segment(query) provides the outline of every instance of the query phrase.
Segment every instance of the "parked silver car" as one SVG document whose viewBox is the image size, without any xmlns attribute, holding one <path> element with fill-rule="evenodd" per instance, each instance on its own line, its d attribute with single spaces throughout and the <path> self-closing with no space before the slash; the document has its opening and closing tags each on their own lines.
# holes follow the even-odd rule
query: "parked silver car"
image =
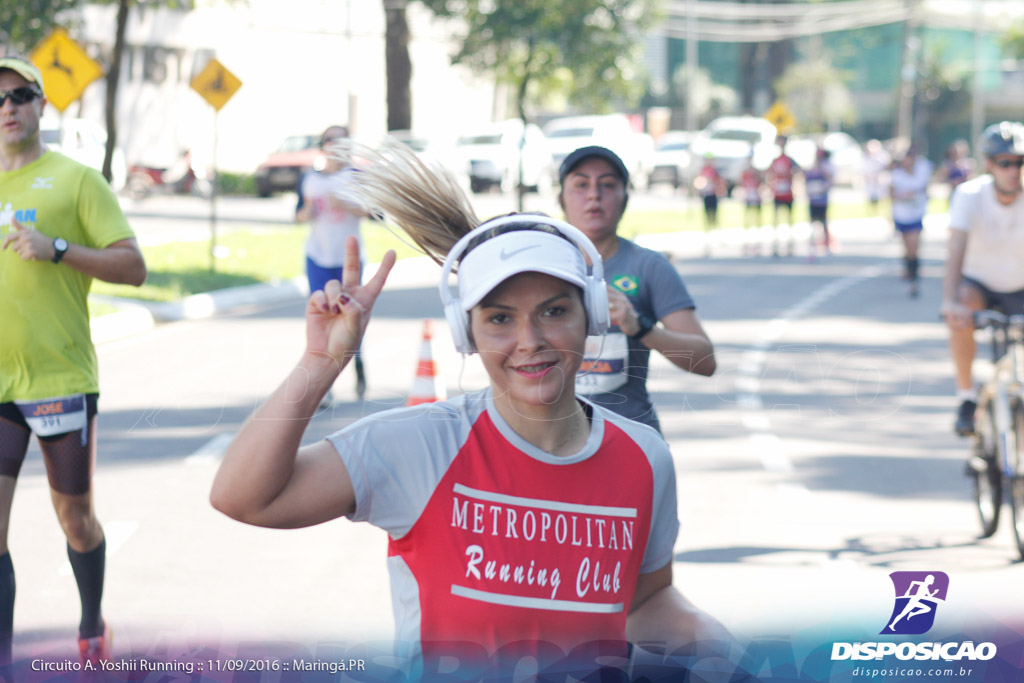
<svg viewBox="0 0 1024 683">
<path fill-rule="evenodd" d="M 521 168 L 522 183 L 528 191 L 543 191 L 551 186 L 554 174 L 551 152 L 548 142 L 540 128 L 534 124 L 527 124 L 524 132 L 521 119 L 510 119 L 492 124 L 459 138 L 457 147 L 465 172 L 469 175 L 470 187 L 473 192 L 482 192 L 496 186 L 503 192 L 512 192 L 519 185 Z"/>
<path fill-rule="evenodd" d="M 603 146 L 615 152 L 622 160 L 629 172 L 631 184 L 638 189 L 644 189 L 649 178 L 654 149 L 654 141 L 650 135 L 639 131 L 639 125 L 626 114 L 606 114 L 562 117 L 550 120 L 544 127 L 544 131 L 551 143 L 555 166 L 559 166 L 564 158 L 576 149 L 591 145 Z"/>
<path fill-rule="evenodd" d="M 648 177 L 648 184 L 653 185 L 657 183 L 669 183 L 675 188 L 688 187 L 691 181 L 690 170 L 692 164 L 691 155 L 689 150 L 696 133 L 689 131 L 668 131 L 657 140 L 651 163 L 652 167 Z"/>
</svg>

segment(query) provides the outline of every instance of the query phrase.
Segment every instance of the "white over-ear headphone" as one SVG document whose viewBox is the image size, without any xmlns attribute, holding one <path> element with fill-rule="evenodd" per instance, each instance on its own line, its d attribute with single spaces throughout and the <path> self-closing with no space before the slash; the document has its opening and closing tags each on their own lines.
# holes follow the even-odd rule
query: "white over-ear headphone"
<svg viewBox="0 0 1024 683">
<path fill-rule="evenodd" d="M 457 350 L 463 353 L 475 353 L 476 349 L 469 334 L 469 313 L 463 309 L 461 300 L 452 294 L 447 282 L 454 266 L 468 249 L 471 243 L 477 236 L 502 226 L 520 224 L 524 226 L 543 225 L 552 227 L 574 244 L 588 257 L 591 263 L 591 273 L 586 275 L 583 295 L 585 311 L 587 315 L 589 335 L 600 335 L 606 332 L 610 323 L 609 299 L 603 272 L 603 265 L 599 252 L 587 236 L 570 224 L 544 215 L 524 214 L 514 214 L 488 221 L 465 235 L 451 248 L 443 265 L 439 289 L 446 316 Z"/>
</svg>

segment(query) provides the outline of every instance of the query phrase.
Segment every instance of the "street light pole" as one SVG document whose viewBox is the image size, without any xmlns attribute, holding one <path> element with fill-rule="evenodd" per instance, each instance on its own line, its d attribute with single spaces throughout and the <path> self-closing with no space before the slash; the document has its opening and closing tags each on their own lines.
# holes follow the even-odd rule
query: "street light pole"
<svg viewBox="0 0 1024 683">
<path fill-rule="evenodd" d="M 918 4 L 917 0 L 906 0 L 907 6 L 907 18 L 905 24 L 901 66 L 899 81 L 897 124 L 896 137 L 909 141 L 913 135 L 913 107 L 915 96 L 915 84 L 917 76 L 917 53 L 920 47 L 920 41 L 917 34 L 918 14 L 917 10 Z"/>
<path fill-rule="evenodd" d="M 345 34 L 346 64 L 346 123 L 351 133 L 353 129 L 352 122 L 352 85 L 351 81 L 352 77 L 352 64 L 353 58 L 351 20 L 352 22 L 351 7 L 351 0 L 345 0 Z"/>
<path fill-rule="evenodd" d="M 977 142 L 980 138 L 984 121 L 984 101 L 981 89 L 981 74 L 982 28 L 984 17 L 984 5 L 983 0 L 974 0 L 973 54 L 972 59 L 971 114 L 971 147 L 976 158 L 980 161 L 980 157 L 977 148 Z"/>
<path fill-rule="evenodd" d="M 686 0 L 686 129 L 690 131 L 697 130 L 697 113 L 693 96 L 696 84 L 698 60 L 696 20 L 694 9 L 694 0 Z"/>
</svg>

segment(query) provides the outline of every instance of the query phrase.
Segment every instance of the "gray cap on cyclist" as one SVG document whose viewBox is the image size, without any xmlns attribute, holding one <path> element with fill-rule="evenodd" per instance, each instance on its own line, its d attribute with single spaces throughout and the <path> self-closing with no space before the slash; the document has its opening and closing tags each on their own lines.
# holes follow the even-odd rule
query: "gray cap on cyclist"
<svg viewBox="0 0 1024 683">
<path fill-rule="evenodd" d="M 1002 154 L 1024 156 L 1024 127 L 1021 123 L 1004 121 L 990 126 L 983 132 L 981 139 L 981 150 L 986 156 L 991 157 Z"/>
</svg>

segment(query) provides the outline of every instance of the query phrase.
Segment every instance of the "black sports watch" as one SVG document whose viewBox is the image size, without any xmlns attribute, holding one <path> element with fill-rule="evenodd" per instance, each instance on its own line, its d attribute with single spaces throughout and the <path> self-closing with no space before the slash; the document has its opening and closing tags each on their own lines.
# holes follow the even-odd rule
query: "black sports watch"
<svg viewBox="0 0 1024 683">
<path fill-rule="evenodd" d="M 629 337 L 638 341 L 649 333 L 654 327 L 657 321 L 645 314 L 640 313 L 637 317 L 638 331 Z"/>
<path fill-rule="evenodd" d="M 52 259 L 52 263 L 59 264 L 69 248 L 68 242 L 64 238 L 58 237 L 53 240 L 53 245 L 55 253 Z"/>
</svg>

